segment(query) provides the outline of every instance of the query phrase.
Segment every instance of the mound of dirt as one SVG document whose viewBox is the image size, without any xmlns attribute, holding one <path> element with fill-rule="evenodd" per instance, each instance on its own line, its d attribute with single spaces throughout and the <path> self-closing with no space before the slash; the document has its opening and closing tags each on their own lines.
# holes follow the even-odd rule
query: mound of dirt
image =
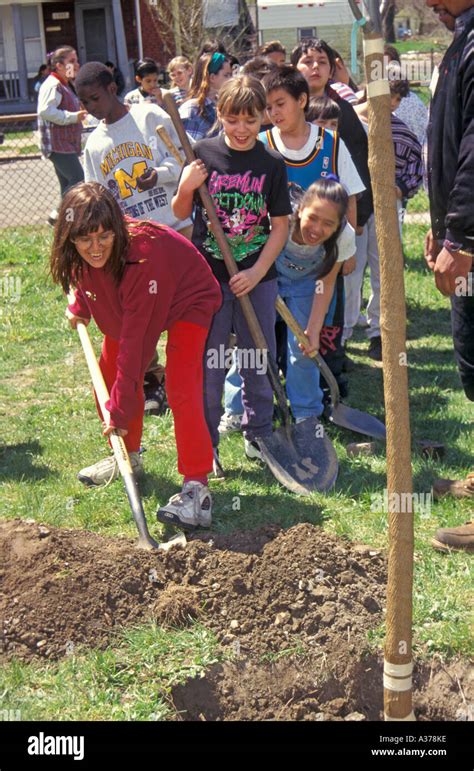
<svg viewBox="0 0 474 771">
<path fill-rule="evenodd" d="M 105 648 L 114 629 L 150 617 L 168 624 L 180 624 L 200 614 L 204 623 L 215 631 L 221 642 L 244 654 L 276 653 L 291 648 L 302 650 L 325 646 L 335 649 L 343 641 L 353 648 L 364 638 L 367 629 L 379 624 L 384 600 L 385 562 L 381 554 L 366 547 L 345 543 L 321 529 L 305 523 L 284 531 L 274 528 L 189 542 L 186 549 L 152 553 L 136 550 L 128 539 L 106 539 L 93 533 L 52 528 L 17 520 L 0 522 L 0 578 L 3 590 L 0 608 L 3 630 L 1 651 L 7 656 L 58 658 L 79 644 Z"/>
<path fill-rule="evenodd" d="M 179 718 L 189 720 L 263 719 L 346 720 L 380 719 L 382 714 L 381 661 L 366 652 L 366 633 L 382 622 L 387 566 L 382 552 L 342 540 L 311 524 L 301 524 L 285 531 L 275 526 L 223 536 L 209 534 L 193 538 L 184 549 L 150 552 L 138 551 L 130 539 L 106 539 L 93 533 L 45 527 L 30 520 L 0 521 L 0 657 L 57 659 L 84 646 L 103 649 L 109 645 L 115 632 L 125 626 L 153 619 L 163 626 L 181 626 L 196 618 L 213 630 L 234 660 L 208 670 L 205 677 L 175 688 L 172 694 Z M 474 700 L 466 669 L 445 668 L 439 661 L 418 669 L 418 706 L 422 720 L 464 719 L 462 709 Z"/>
</svg>

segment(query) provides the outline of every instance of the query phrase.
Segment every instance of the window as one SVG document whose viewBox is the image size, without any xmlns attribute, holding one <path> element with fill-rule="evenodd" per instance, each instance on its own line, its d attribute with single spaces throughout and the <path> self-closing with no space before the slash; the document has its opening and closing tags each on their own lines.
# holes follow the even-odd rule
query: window
<svg viewBox="0 0 474 771">
<path fill-rule="evenodd" d="M 301 43 L 302 42 L 306 40 L 316 38 L 316 28 L 298 28 L 298 39 Z"/>
<path fill-rule="evenodd" d="M 40 66 L 43 62 L 43 56 L 41 43 L 40 26 L 38 10 L 38 6 L 34 5 L 21 6 L 21 15 L 23 30 L 26 60 L 28 73 L 35 76 Z"/>
</svg>

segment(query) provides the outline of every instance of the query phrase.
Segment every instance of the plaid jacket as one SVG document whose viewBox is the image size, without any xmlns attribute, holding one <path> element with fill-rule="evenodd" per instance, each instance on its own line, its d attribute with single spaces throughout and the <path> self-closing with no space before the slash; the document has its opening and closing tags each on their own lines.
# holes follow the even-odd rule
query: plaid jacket
<svg viewBox="0 0 474 771">
<path fill-rule="evenodd" d="M 80 109 L 80 101 L 70 86 L 66 85 L 52 73 L 40 87 L 38 98 L 38 123 L 41 140 L 41 150 L 44 156 L 49 157 L 52 152 L 64 154 L 74 153 L 79 155 L 81 151 L 81 134 L 82 128 L 81 123 L 77 123 L 77 113 Z"/>
<path fill-rule="evenodd" d="M 209 138 L 218 134 L 219 128 L 211 132 L 212 128 L 216 122 L 217 116 L 215 103 L 210 99 L 205 99 L 204 110 L 201 115 L 198 111 L 198 107 L 196 99 L 191 99 L 184 102 L 179 108 L 179 113 L 183 122 L 186 132 L 196 141 L 205 138 Z"/>
</svg>

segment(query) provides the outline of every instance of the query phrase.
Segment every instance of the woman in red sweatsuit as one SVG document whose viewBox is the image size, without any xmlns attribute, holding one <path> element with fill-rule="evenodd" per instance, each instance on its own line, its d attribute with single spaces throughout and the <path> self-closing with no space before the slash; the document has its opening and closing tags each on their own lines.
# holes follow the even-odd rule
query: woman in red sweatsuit
<svg viewBox="0 0 474 771">
<path fill-rule="evenodd" d="M 167 396 L 174 418 L 179 471 L 184 477 L 183 490 L 156 513 L 160 521 L 174 523 L 188 529 L 210 525 L 212 502 L 207 485 L 207 476 L 212 468 L 213 458 L 212 445 L 204 416 L 203 395 L 203 358 L 205 344 L 212 318 L 221 303 L 220 288 L 204 258 L 190 242 L 169 228 L 147 221 L 137 221 L 124 218 L 114 197 L 97 182 L 77 184 L 64 197 L 58 216 L 51 256 L 51 277 L 67 292 L 70 286 L 75 287 L 75 301 L 65 312 L 74 329 L 79 319 L 88 325 L 91 315 L 104 336 L 100 366 L 110 394 L 107 406 L 111 423 L 103 423 L 106 437 L 115 429 L 123 436 L 135 471 L 141 467 L 140 451 L 144 406 L 142 385 L 144 373 L 155 352 L 158 340 L 163 330 L 168 331 L 166 377 Z M 112 457 L 82 470 L 78 478 L 87 485 L 99 485 L 118 476 L 117 463 Z"/>
</svg>

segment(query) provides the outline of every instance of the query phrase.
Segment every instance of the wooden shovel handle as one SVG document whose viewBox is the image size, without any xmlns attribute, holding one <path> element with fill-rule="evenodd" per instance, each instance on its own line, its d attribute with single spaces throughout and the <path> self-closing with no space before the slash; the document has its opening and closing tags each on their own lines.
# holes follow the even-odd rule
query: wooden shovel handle
<svg viewBox="0 0 474 771">
<path fill-rule="evenodd" d="M 275 303 L 276 309 L 296 338 L 299 343 L 306 346 L 309 342 L 307 337 L 282 298 L 278 296 Z M 312 352 L 308 356 L 314 360 L 326 381 L 330 389 L 333 406 L 336 407 L 340 400 L 339 388 L 337 382 L 330 369 L 320 354 L 316 352 Z"/>
<path fill-rule="evenodd" d="M 165 127 L 161 124 L 156 127 L 156 132 L 157 134 L 165 145 L 170 153 L 175 159 L 179 163 L 183 165 L 185 160 L 172 140 Z"/>
<path fill-rule="evenodd" d="M 114 431 L 110 436 L 110 441 L 119 470 L 124 482 L 133 517 L 139 533 L 138 547 L 149 550 L 157 548 L 158 544 L 149 533 L 142 504 L 133 473 L 128 452 L 123 438 Z M 105 421 L 110 420 L 110 414 L 105 405 L 109 398 L 109 393 L 100 368 L 85 324 L 79 321 L 76 326 L 82 346 L 93 385 Z M 68 295 L 69 305 L 75 301 L 75 297 L 71 289 Z"/>
<path fill-rule="evenodd" d="M 268 345 L 255 312 L 249 296 L 245 296 L 239 298 L 244 316 L 246 320 L 256 348 L 267 352 L 268 374 L 280 408 L 285 424 L 289 424 L 290 418 L 286 398 L 278 373 L 278 369 L 268 350 Z M 198 190 L 211 225 L 212 231 L 224 260 L 228 272 L 231 277 L 239 272 L 226 237 L 215 209 L 214 203 L 206 184 L 202 184 Z M 164 98 L 165 107 L 172 120 L 176 130 L 188 163 L 192 162 L 196 159 L 174 100 L 171 94 L 166 94 Z"/>
</svg>

